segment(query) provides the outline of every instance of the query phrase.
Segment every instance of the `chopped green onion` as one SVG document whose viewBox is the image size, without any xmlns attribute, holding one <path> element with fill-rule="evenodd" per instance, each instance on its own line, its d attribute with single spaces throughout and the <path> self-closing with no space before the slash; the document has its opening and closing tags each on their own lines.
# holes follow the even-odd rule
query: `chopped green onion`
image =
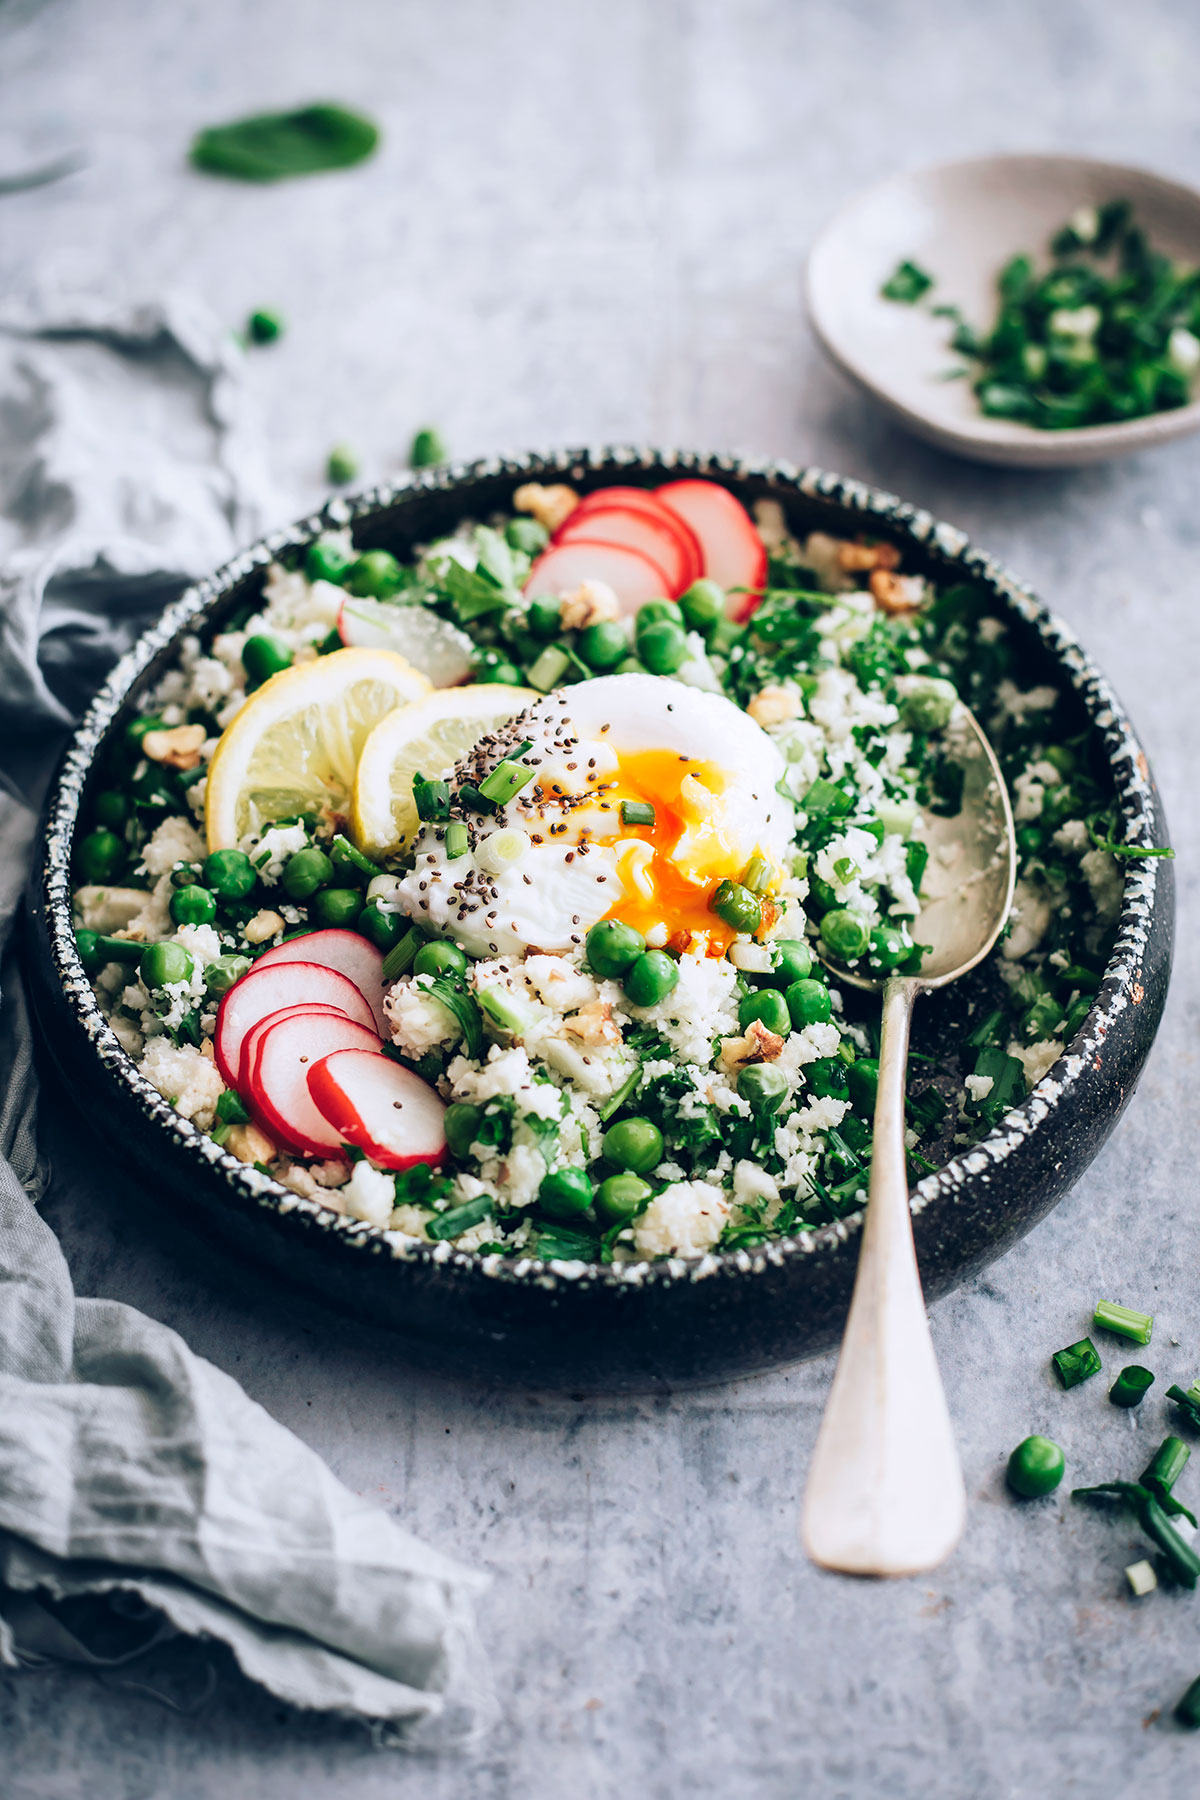
<svg viewBox="0 0 1200 1800">
<path fill-rule="evenodd" d="M 1153 1384 L 1155 1378 L 1152 1372 L 1139 1365 L 1129 1365 L 1121 1372 L 1109 1393 L 1110 1402 L 1120 1407 L 1129 1408 L 1138 1405 Z"/>
<path fill-rule="evenodd" d="M 500 1028 L 518 1035 L 527 1027 L 529 1020 L 527 1013 L 512 1003 L 508 996 L 497 990 L 479 989 L 477 996 L 479 1006 L 492 1022 Z"/>
<path fill-rule="evenodd" d="M 486 799 L 498 806 L 504 805 L 533 780 L 536 772 L 533 768 L 529 768 L 510 758 L 506 758 L 499 763 L 479 785 L 479 793 Z"/>
<path fill-rule="evenodd" d="M 1090 1338 L 1086 1337 L 1074 1344 L 1055 1353 L 1051 1359 L 1064 1389 L 1069 1389 L 1100 1372 L 1103 1364 Z"/>
<path fill-rule="evenodd" d="M 850 812 L 854 804 L 853 798 L 840 787 L 822 777 L 817 777 L 800 801 L 801 809 L 809 819 L 825 816 L 840 817 Z"/>
<path fill-rule="evenodd" d="M 111 961 L 132 964 L 139 962 L 147 947 L 146 943 L 99 934 L 96 939 L 95 952 L 98 958 L 98 966 Z"/>
<path fill-rule="evenodd" d="M 491 1217 L 494 1210 L 494 1201 L 491 1195 L 482 1195 L 464 1204 L 433 1216 L 426 1224 L 426 1237 L 435 1240 L 450 1239 Z"/>
<path fill-rule="evenodd" d="M 437 978 L 423 990 L 443 1005 L 460 1027 L 465 1053 L 473 1060 L 481 1060 L 484 1050 L 483 1034 L 479 1007 L 473 997 L 449 978 Z"/>
<path fill-rule="evenodd" d="M 461 783 L 458 792 L 458 798 L 461 803 L 472 810 L 484 813 L 491 813 L 495 811 L 494 803 L 485 797 L 478 788 L 469 783 Z"/>
<path fill-rule="evenodd" d="M 391 982 L 408 971 L 418 951 L 425 941 L 424 935 L 414 926 L 388 950 L 383 960 L 382 975 L 384 981 Z"/>
<path fill-rule="evenodd" d="M 1161 1503 L 1165 1501 L 1190 1458 L 1190 1448 L 1177 1436 L 1168 1436 L 1163 1442 L 1140 1478 L 1140 1484 L 1154 1494 Z"/>
<path fill-rule="evenodd" d="M 529 685 L 544 693 L 548 692 L 558 684 L 570 665 L 570 656 L 562 647 L 552 644 L 543 649 L 526 672 L 526 680 Z"/>
<path fill-rule="evenodd" d="M 653 827 L 656 822 L 656 811 L 653 803 L 634 801 L 622 801 L 620 807 L 621 823 L 626 826 L 638 826 Z"/>
<path fill-rule="evenodd" d="M 340 861 L 349 865 L 361 873 L 373 877 L 383 872 L 378 864 L 364 854 L 345 836 L 339 833 L 334 836 L 331 846 L 331 853 L 335 862 Z"/>
<path fill-rule="evenodd" d="M 1006 1013 L 1001 1009 L 997 1009 L 986 1014 L 965 1038 L 964 1043 L 971 1048 L 980 1049 L 995 1045 L 1001 1035 L 1005 1035 Z"/>
<path fill-rule="evenodd" d="M 1144 1559 L 1136 1563 L 1127 1566 L 1124 1571 L 1126 1578 L 1135 1597 L 1142 1597 L 1157 1588 L 1158 1584 L 1157 1576 L 1151 1563 Z"/>
<path fill-rule="evenodd" d="M 765 858 L 757 855 L 751 858 L 742 877 L 742 885 L 757 895 L 765 890 L 769 882 L 770 868 Z"/>
<path fill-rule="evenodd" d="M 413 781 L 412 791 L 419 818 L 423 821 L 443 821 L 449 817 L 450 793 L 449 783 L 444 780 L 427 780 L 418 775 Z"/>
<path fill-rule="evenodd" d="M 230 1125 L 250 1123 L 250 1116 L 240 1097 L 234 1089 L 226 1089 L 219 1096 L 216 1105 L 216 1116 L 222 1123 Z"/>
<path fill-rule="evenodd" d="M 1186 1392 L 1177 1385 L 1172 1385 L 1166 1392 L 1167 1398 L 1172 1401 L 1192 1428 L 1200 1430 L 1200 1382 L 1192 1384 Z"/>
<path fill-rule="evenodd" d="M 447 860 L 455 860 L 467 853 L 469 846 L 469 834 L 467 825 L 461 820 L 451 820 L 447 827 L 445 835 L 445 848 Z"/>
<path fill-rule="evenodd" d="M 1093 1321 L 1095 1327 L 1108 1330 L 1143 1345 L 1148 1344 L 1151 1340 L 1153 1316 L 1103 1300 L 1096 1304 Z"/>
<path fill-rule="evenodd" d="M 632 1098 L 642 1079 L 642 1065 L 638 1064 L 603 1105 L 596 1109 L 601 1122 L 605 1122 Z"/>
<path fill-rule="evenodd" d="M 1161 1552 L 1172 1575 L 1183 1586 L 1194 1590 L 1200 1571 L 1200 1556 L 1172 1524 L 1159 1500 L 1141 1484 L 1117 1481 L 1073 1490 L 1072 1498 L 1118 1498 L 1134 1512 L 1142 1529 Z"/>
<path fill-rule="evenodd" d="M 892 301 L 907 304 L 915 304 L 934 284 L 933 278 L 915 262 L 905 259 L 900 262 L 892 274 L 880 289 L 881 297 Z"/>
<path fill-rule="evenodd" d="M 1200 1729 L 1200 1676 L 1189 1685 L 1174 1709 L 1174 1718 L 1187 1729 Z"/>
</svg>

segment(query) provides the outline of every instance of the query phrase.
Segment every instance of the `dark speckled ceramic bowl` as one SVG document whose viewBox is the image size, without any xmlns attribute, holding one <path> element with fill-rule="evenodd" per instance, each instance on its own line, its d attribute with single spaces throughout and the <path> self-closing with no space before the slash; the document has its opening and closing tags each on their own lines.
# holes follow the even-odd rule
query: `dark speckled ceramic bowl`
<svg viewBox="0 0 1200 1800">
<path fill-rule="evenodd" d="M 1144 753 L 1112 690 L 1061 622 L 958 531 L 896 498 L 815 470 L 631 449 L 530 456 L 416 474 L 393 488 L 331 503 L 323 514 L 267 539 L 188 592 L 115 668 L 66 752 L 48 804 L 43 857 L 30 885 L 29 926 L 36 1006 L 47 1043 L 97 1140 L 131 1161 L 188 1223 L 223 1242 L 230 1254 L 318 1291 L 328 1303 L 399 1333 L 412 1359 L 444 1369 L 571 1389 L 642 1388 L 764 1370 L 824 1349 L 838 1337 L 852 1284 L 861 1214 L 785 1243 L 688 1262 L 559 1269 L 404 1242 L 323 1210 L 227 1156 L 138 1075 L 97 1006 L 74 949 L 70 905 L 70 851 L 99 750 L 174 658 L 181 635 L 215 625 L 255 592 L 270 559 L 329 525 L 353 524 L 359 545 L 391 548 L 402 556 L 468 517 L 508 508 L 514 488 L 532 475 L 594 487 L 616 482 L 651 485 L 687 472 L 716 478 L 748 504 L 767 496 L 781 502 L 794 529 L 849 534 L 866 529 L 902 545 L 905 567 L 944 581 L 968 578 L 989 592 L 1026 658 L 1027 685 L 1048 677 L 1068 687 L 1098 737 L 1128 833 L 1146 846 L 1165 842 L 1163 814 Z M 1116 946 L 1095 1004 L 1078 1035 L 1036 1089 L 984 1140 L 920 1182 L 912 1197 L 917 1247 L 927 1293 L 934 1298 L 984 1266 L 1037 1222 L 1068 1190 L 1104 1143 L 1132 1094 L 1161 1016 L 1171 961 L 1174 881 L 1168 861 L 1130 862 Z M 918 1007 L 916 1045 L 942 1054 L 959 1036 L 971 995 L 961 983 Z"/>
</svg>

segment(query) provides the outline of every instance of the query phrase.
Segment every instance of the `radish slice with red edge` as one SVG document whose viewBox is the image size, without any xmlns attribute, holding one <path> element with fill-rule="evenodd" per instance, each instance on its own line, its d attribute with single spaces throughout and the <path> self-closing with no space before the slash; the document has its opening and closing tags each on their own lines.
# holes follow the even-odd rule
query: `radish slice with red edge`
<svg viewBox="0 0 1200 1800">
<path fill-rule="evenodd" d="M 604 582 L 615 592 L 625 614 L 633 614 L 649 599 L 669 597 L 669 582 L 662 569 L 640 552 L 618 544 L 579 539 L 571 542 L 553 545 L 536 560 L 523 591 L 528 598 L 543 596 L 558 597 L 574 590 L 585 580 Z"/>
<path fill-rule="evenodd" d="M 577 508 L 569 515 L 566 525 L 577 526 L 594 512 L 617 509 L 646 515 L 659 522 L 668 522 L 684 549 L 688 572 L 687 585 L 703 574 L 703 556 L 699 542 L 690 526 L 679 516 L 658 500 L 657 495 L 648 490 L 618 486 L 594 491 L 584 497 Z M 578 529 L 572 535 L 583 535 Z"/>
<path fill-rule="evenodd" d="M 347 595 L 338 614 L 338 634 L 346 646 L 385 649 L 399 653 L 437 688 L 453 687 L 469 680 L 474 658 L 474 646 L 466 634 L 422 604 L 389 602 Z"/>
<path fill-rule="evenodd" d="M 659 518 L 647 510 L 599 506 L 588 509 L 583 517 L 573 513 L 555 535 L 556 545 L 584 539 L 620 544 L 646 555 L 662 569 L 668 580 L 670 597 L 674 597 L 692 582 L 692 561 L 686 545 L 664 507 Z"/>
<path fill-rule="evenodd" d="M 336 1012 L 301 1009 L 271 1023 L 257 1036 L 254 1056 L 247 1072 L 249 1103 L 265 1130 L 286 1148 L 305 1156 L 332 1158 L 342 1156 L 345 1140 L 318 1109 L 307 1084 L 308 1071 L 320 1060 L 336 1051 L 351 1049 L 378 1055 L 381 1047 L 377 1033 Z"/>
<path fill-rule="evenodd" d="M 272 1026 L 285 1018 L 303 1014 L 329 1014 L 343 1018 L 347 1016 L 342 1009 L 325 1004 L 306 1003 L 283 1008 L 259 1021 L 247 1032 L 242 1045 L 240 1061 L 238 1090 L 241 1097 L 251 1106 L 249 1075 L 262 1035 Z"/>
<path fill-rule="evenodd" d="M 305 933 L 270 949 L 256 960 L 254 969 L 297 961 L 320 964 L 343 975 L 355 985 L 371 1007 L 375 1025 L 381 1035 L 387 1036 L 388 1027 L 382 1008 L 384 988 L 382 952 L 356 931 L 340 928 L 322 928 Z"/>
<path fill-rule="evenodd" d="M 760 601 L 767 577 L 767 555 L 753 521 L 739 501 L 718 483 L 700 479 L 673 482 L 656 490 L 657 497 L 691 527 L 699 541 L 704 559 L 704 573 L 726 590 L 744 588 L 746 593 L 729 593 L 727 608 L 730 616 L 741 621 L 749 617 Z"/>
<path fill-rule="evenodd" d="M 218 1011 L 214 1041 L 215 1061 L 227 1086 L 238 1087 L 242 1044 L 249 1029 L 270 1014 L 295 1005 L 326 1003 L 339 1009 L 352 1019 L 374 1032 L 374 1013 L 357 985 L 343 973 L 317 962 L 287 961 L 263 967 L 260 961 L 226 992 Z"/>
<path fill-rule="evenodd" d="M 391 1170 L 403 1171 L 418 1164 L 440 1165 L 446 1154 L 444 1123 L 445 1106 L 437 1092 L 414 1073 L 384 1056 L 350 1048 L 335 1051 L 309 1068 L 306 1081 L 315 1104 L 340 1139 L 362 1150 L 372 1163 Z"/>
</svg>

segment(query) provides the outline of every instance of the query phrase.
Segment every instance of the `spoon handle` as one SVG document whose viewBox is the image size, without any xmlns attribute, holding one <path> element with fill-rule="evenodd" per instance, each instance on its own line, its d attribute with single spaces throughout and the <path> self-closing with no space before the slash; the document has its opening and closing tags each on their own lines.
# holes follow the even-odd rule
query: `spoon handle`
<svg viewBox="0 0 1200 1800">
<path fill-rule="evenodd" d="M 965 1495 L 961 1467 L 928 1326 L 913 1242 L 904 1141 L 904 1095 L 910 1021 L 919 983 L 895 976 L 885 983 L 869 1198 L 851 1308 L 808 1479 L 802 1523 L 804 1548 L 815 1563 L 847 1573 L 902 1576 L 934 1568 L 953 1550 L 965 1525 Z"/>
</svg>

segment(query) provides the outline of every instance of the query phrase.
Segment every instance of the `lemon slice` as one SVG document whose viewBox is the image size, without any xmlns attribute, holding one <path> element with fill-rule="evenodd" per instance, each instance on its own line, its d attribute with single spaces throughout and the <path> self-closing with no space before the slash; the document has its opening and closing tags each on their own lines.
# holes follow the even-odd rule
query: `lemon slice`
<svg viewBox="0 0 1200 1800">
<path fill-rule="evenodd" d="M 308 813 L 327 821 L 345 817 L 349 809 L 360 751 L 381 718 L 430 694 L 430 682 L 397 653 L 367 648 L 345 648 L 275 674 L 251 695 L 221 736 L 209 770 L 206 791 L 206 832 L 209 851 L 236 847 L 242 837 L 282 818 Z"/>
<path fill-rule="evenodd" d="M 477 742 L 541 697 L 535 690 L 498 684 L 478 684 L 434 691 L 414 705 L 385 717 L 373 730 L 360 756 L 351 812 L 351 834 L 359 848 L 376 859 L 396 855 L 415 834 L 420 823 L 412 795 L 413 777 L 419 772 L 431 780 L 444 776 Z"/>
</svg>

